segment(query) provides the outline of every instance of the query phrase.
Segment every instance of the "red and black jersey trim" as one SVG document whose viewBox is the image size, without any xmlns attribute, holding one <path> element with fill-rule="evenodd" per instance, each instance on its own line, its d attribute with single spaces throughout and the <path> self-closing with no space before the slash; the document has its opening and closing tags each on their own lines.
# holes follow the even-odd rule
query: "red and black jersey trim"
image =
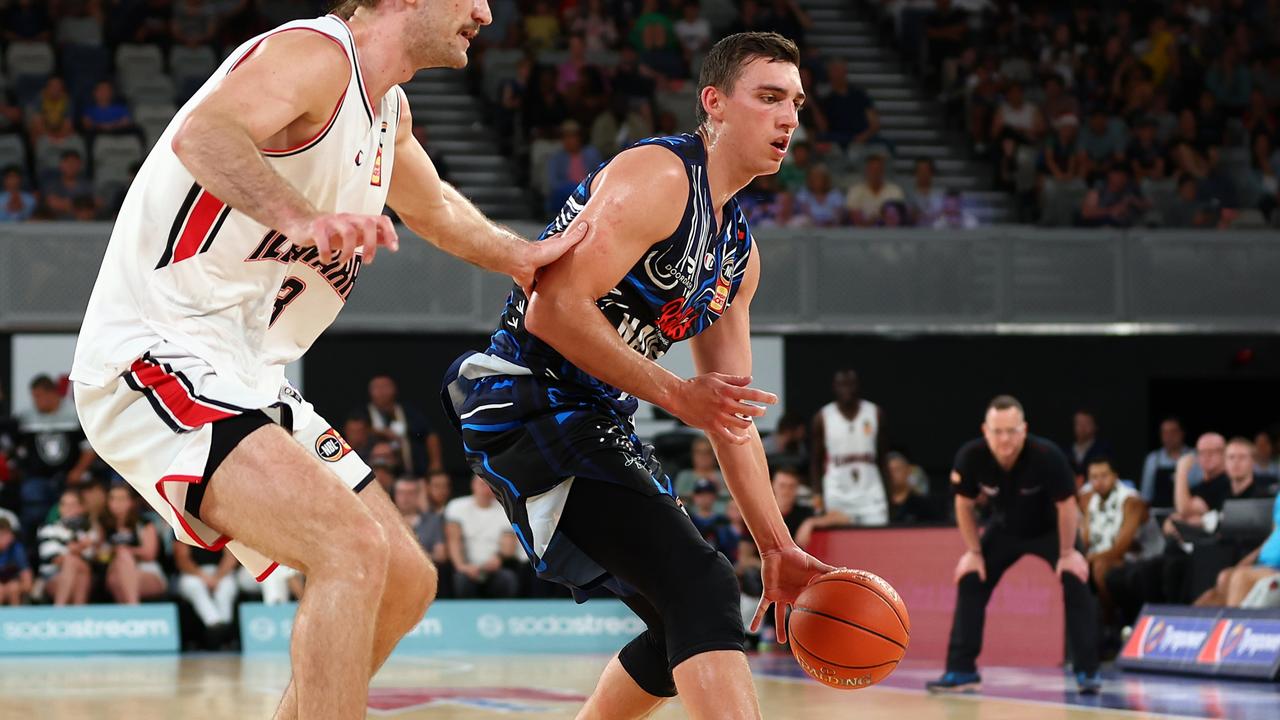
<svg viewBox="0 0 1280 720">
<path fill-rule="evenodd" d="M 214 400 L 195 393 L 192 385 L 186 376 L 146 356 L 134 362 L 123 377 L 127 385 L 132 389 L 143 394 L 159 418 L 175 433 L 191 432 L 206 424 L 232 417 L 249 411 L 231 404 Z"/>
<path fill-rule="evenodd" d="M 232 209 L 197 183 L 193 183 L 172 223 L 165 251 L 156 266 L 157 270 L 182 261 L 209 250 L 231 210 Z"/>
<path fill-rule="evenodd" d="M 351 51 L 350 56 L 356 76 L 357 86 L 360 91 L 360 96 L 369 121 L 370 127 L 373 127 L 375 117 L 370 98 L 368 96 L 367 89 L 364 83 L 356 49 L 354 37 L 347 22 L 340 17 L 333 15 L 333 17 L 339 21 L 346 32 L 350 42 Z"/>
</svg>

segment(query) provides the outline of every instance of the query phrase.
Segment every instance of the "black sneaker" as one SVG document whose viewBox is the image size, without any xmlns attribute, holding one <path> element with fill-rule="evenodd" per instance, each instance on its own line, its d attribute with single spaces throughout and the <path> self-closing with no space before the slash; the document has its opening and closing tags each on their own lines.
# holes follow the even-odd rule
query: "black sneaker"
<svg viewBox="0 0 1280 720">
<path fill-rule="evenodd" d="M 932 693 L 972 693 L 981 690 L 981 679 L 978 673 L 948 671 L 940 679 L 926 683 L 926 690 Z"/>
</svg>

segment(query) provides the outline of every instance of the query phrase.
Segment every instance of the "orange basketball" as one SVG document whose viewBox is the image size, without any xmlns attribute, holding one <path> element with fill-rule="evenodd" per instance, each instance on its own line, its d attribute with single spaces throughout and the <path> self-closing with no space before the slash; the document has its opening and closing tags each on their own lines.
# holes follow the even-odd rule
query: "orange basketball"
<svg viewBox="0 0 1280 720">
<path fill-rule="evenodd" d="M 882 578 L 862 570 L 840 569 L 818 578 L 800 594 L 790 613 L 787 625 L 788 642 L 799 664 L 810 676 L 830 687 L 845 690 L 861 689 L 881 681 L 893 671 L 904 655 L 909 642 L 910 622 L 907 609 L 896 591 Z"/>
</svg>

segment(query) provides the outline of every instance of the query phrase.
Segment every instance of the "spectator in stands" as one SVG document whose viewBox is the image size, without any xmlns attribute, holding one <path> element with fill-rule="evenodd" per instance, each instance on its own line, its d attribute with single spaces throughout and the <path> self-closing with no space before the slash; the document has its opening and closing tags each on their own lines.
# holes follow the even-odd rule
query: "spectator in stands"
<svg viewBox="0 0 1280 720">
<path fill-rule="evenodd" d="M 500 143 L 502 143 L 504 152 L 511 152 L 514 146 L 513 137 L 520 121 L 525 99 L 528 94 L 535 62 L 531 54 L 526 54 L 518 61 L 514 76 L 503 79 L 498 89 L 498 102 L 495 111 L 495 123 Z"/>
<path fill-rule="evenodd" d="M 448 553 L 445 540 L 444 515 L 442 511 L 422 509 L 421 501 L 425 492 L 424 483 L 422 479 L 404 477 L 396 480 L 393 489 L 393 502 L 424 550 L 436 565 L 447 561 Z"/>
<path fill-rule="evenodd" d="M 617 152 L 638 140 L 653 135 L 653 126 L 650 114 L 651 106 L 646 102 L 633 100 L 615 91 L 609 99 L 610 105 L 593 120 L 590 132 L 590 144 L 598 150 L 606 159 L 614 156 Z"/>
<path fill-rule="evenodd" d="M 0 23 L 4 40 L 8 42 L 27 41 L 36 41 L 47 42 L 51 39 L 53 27 L 47 3 L 42 0 L 16 0 L 5 5 Z"/>
<path fill-rule="evenodd" d="M 562 147 L 549 157 L 547 168 L 547 182 L 548 192 L 546 202 L 546 211 L 553 214 L 557 208 L 561 207 L 581 181 L 602 162 L 599 151 L 591 145 L 584 145 L 581 127 L 576 121 L 566 120 L 561 127 Z"/>
<path fill-rule="evenodd" d="M 778 191 L 779 180 L 777 175 L 757 176 L 737 197 L 741 209 L 748 219 L 752 227 L 777 227 L 785 225 L 788 218 L 784 218 L 781 212 L 782 197 L 791 197 L 789 193 Z"/>
<path fill-rule="evenodd" d="M 1142 499 L 1153 508 L 1172 508 L 1174 503 L 1174 471 L 1181 458 L 1191 453 L 1191 449 L 1185 445 L 1185 432 L 1178 418 L 1169 417 L 1160 422 L 1159 431 L 1161 447 L 1148 453 L 1144 461 L 1140 490 Z"/>
<path fill-rule="evenodd" d="M 204 627 L 204 643 L 209 648 L 219 648 L 231 639 L 231 627 L 234 617 L 235 602 L 239 592 L 239 588 L 234 576 L 237 566 L 236 558 L 225 548 L 215 551 L 192 546 L 182 542 L 174 542 L 174 561 L 179 574 L 176 586 L 177 594 L 190 604 Z"/>
<path fill-rule="evenodd" d="M 23 109 L 13 102 L 6 89 L 0 88 L 0 134 L 7 133 L 20 133 L 23 128 Z"/>
<path fill-rule="evenodd" d="M 928 57 L 935 73 L 944 62 L 960 55 L 964 48 L 969 36 L 968 16 L 964 10 L 954 7 L 951 0 L 935 0 L 935 8 L 926 20 L 926 36 L 928 40 Z"/>
<path fill-rule="evenodd" d="M 674 23 L 673 30 L 680 44 L 687 64 L 693 68 L 695 59 L 708 50 L 711 44 L 711 27 L 709 21 L 701 15 L 701 9 L 698 3 L 690 1 L 684 3 L 682 10 L 682 18 Z"/>
<path fill-rule="evenodd" d="M 210 44 L 218 31 L 216 9 L 207 7 L 201 0 L 175 0 L 170 31 L 173 38 L 177 43 L 190 47 L 195 47 Z"/>
<path fill-rule="evenodd" d="M 1228 43 L 1205 77 L 1205 87 L 1228 113 L 1237 114 L 1242 113 L 1249 104 L 1252 90 L 1252 79 L 1249 69 L 1241 63 L 1238 48 L 1234 45 Z"/>
<path fill-rule="evenodd" d="M 999 143 L 1000 178 L 1011 189 L 1016 176 L 1019 150 L 1024 147 L 1036 147 L 1044 133 L 1044 121 L 1039 109 L 1035 104 L 1026 100 L 1024 88 L 1018 82 L 1010 85 L 1006 91 L 1004 100 L 997 109 L 992 121 L 991 137 Z"/>
<path fill-rule="evenodd" d="M 368 418 L 374 439 L 391 442 L 400 456 L 398 465 L 406 471 L 416 476 L 424 476 L 428 470 L 434 470 L 442 467 L 440 439 L 428 423 L 424 414 L 415 407 L 399 401 L 396 382 L 388 375 L 382 374 L 373 377 L 368 384 L 369 403 L 355 412 L 351 416 Z"/>
<path fill-rule="evenodd" d="M 772 15 L 767 9 L 762 7 L 758 0 L 743 0 L 740 6 L 739 11 L 734 23 L 729 26 L 728 34 L 743 32 L 762 31 L 772 31 L 774 19 Z"/>
<path fill-rule="evenodd" d="M 1149 180 L 1156 181 L 1164 179 L 1170 164 L 1166 159 L 1166 151 L 1157 138 L 1157 124 L 1154 118 L 1144 117 L 1136 125 L 1134 138 L 1130 142 L 1126 151 L 1126 161 L 1135 179 L 1139 182 Z"/>
<path fill-rule="evenodd" d="M 797 192 L 805 186 L 809 170 L 814 166 L 813 147 L 807 142 L 796 142 L 790 146 L 789 151 L 778 172 L 775 176 L 782 189 L 788 192 Z M 761 178 L 770 176 L 758 176 Z"/>
<path fill-rule="evenodd" d="M 814 526 L 813 520 L 815 512 L 812 506 L 798 502 L 800 488 L 803 481 L 803 472 L 794 466 L 784 466 L 775 471 L 772 478 L 773 493 L 786 526 L 791 536 L 802 549 L 806 547 L 811 539 Z"/>
<path fill-rule="evenodd" d="M 905 195 L 901 187 L 885 178 L 885 158 L 881 155 L 873 155 L 866 158 L 863 180 L 856 184 L 848 191 L 847 206 L 853 224 L 862 227 L 874 225 L 879 218 L 881 208 L 887 200 L 905 200 Z"/>
<path fill-rule="evenodd" d="M 987 155 L 990 139 L 991 119 L 999 102 L 1003 79 L 999 76 L 996 65 L 996 58 L 990 54 L 986 54 L 965 81 L 964 92 L 967 98 L 968 112 L 968 125 L 974 153 L 980 155 Z"/>
<path fill-rule="evenodd" d="M 802 459 L 808 456 L 807 448 L 805 442 L 807 431 L 807 424 L 805 418 L 800 414 L 787 411 L 782 414 L 773 433 L 764 438 L 762 444 L 767 456 L 795 456 Z"/>
<path fill-rule="evenodd" d="M 848 78 L 848 66 L 843 59 L 833 59 L 828 64 L 827 69 L 830 86 L 828 91 L 818 96 L 814 116 L 819 140 L 832 143 L 849 152 L 851 158 L 857 162 L 867 155 L 869 144 L 885 144 L 879 136 L 880 126 L 879 115 L 871 98 L 863 89 L 850 85 Z"/>
<path fill-rule="evenodd" d="M 1040 169 L 1043 179 L 1053 180 L 1054 186 L 1068 186 L 1082 182 L 1086 173 L 1084 157 L 1078 146 L 1078 120 L 1075 115 L 1068 114 L 1058 117 L 1054 123 L 1055 132 L 1043 148 L 1040 160 Z"/>
<path fill-rule="evenodd" d="M 1072 36 L 1071 28 L 1066 24 L 1059 24 L 1054 28 L 1050 43 L 1041 47 L 1040 66 L 1042 72 L 1055 74 L 1062 78 L 1067 85 L 1075 85 L 1079 78 L 1080 60 L 1085 47 L 1077 43 Z"/>
<path fill-rule="evenodd" d="M 427 480 L 427 510 L 442 513 L 449 502 L 452 492 L 452 478 L 445 470 L 436 470 L 429 474 Z"/>
<path fill-rule="evenodd" d="M 1086 173 L 1091 177 L 1102 177 L 1111 166 L 1123 163 L 1127 142 L 1127 134 L 1123 123 L 1120 119 L 1109 116 L 1104 106 L 1100 104 L 1094 106 L 1090 112 L 1086 126 L 1079 135 L 1078 146 L 1084 154 L 1086 163 Z"/>
<path fill-rule="evenodd" d="M 1262 430 L 1257 433 L 1254 439 L 1254 461 L 1256 473 L 1280 479 L 1280 457 L 1276 453 L 1274 436 L 1270 431 Z"/>
<path fill-rule="evenodd" d="M 1211 465 L 1217 459 L 1208 453 L 1222 438 L 1208 433 L 1197 444 L 1197 456 L 1206 479 L 1192 488 L 1189 480 L 1192 458 L 1186 455 L 1180 460 L 1175 475 L 1175 512 L 1166 524 L 1165 534 L 1181 537 L 1172 521 L 1195 527 L 1204 525 L 1204 516 L 1211 511 L 1221 512 L 1226 499 L 1269 497 L 1275 491 L 1271 477 L 1258 480 L 1253 467 L 1253 443 L 1245 438 L 1234 438 L 1225 446 L 1220 474 L 1213 475 L 1216 468 Z"/>
<path fill-rule="evenodd" d="M 1055 73 L 1048 73 L 1043 84 L 1043 92 L 1044 98 L 1042 103 L 1044 120 L 1047 124 L 1056 126 L 1056 121 L 1065 116 L 1078 116 L 1080 111 L 1077 99 L 1072 95 L 1066 92 L 1061 76 Z"/>
<path fill-rule="evenodd" d="M 1099 454 L 1090 457 L 1087 462 L 1087 474 L 1089 490 L 1081 495 L 1080 504 L 1083 510 L 1081 532 L 1085 547 L 1085 557 L 1089 564 L 1091 581 L 1099 595 L 1104 621 L 1111 616 L 1114 608 L 1104 579 L 1110 571 L 1123 565 L 1137 546 L 1139 530 L 1148 519 L 1147 505 L 1133 488 L 1120 482 L 1113 463 L 1109 457 Z"/>
<path fill-rule="evenodd" d="M 89 199 L 96 209 L 98 203 L 91 184 L 84 171 L 84 164 L 80 153 L 75 150 L 65 150 L 61 156 L 58 172 L 47 174 L 42 183 L 43 199 L 54 219 L 67 220 L 74 219 L 74 202 L 81 199 Z"/>
<path fill-rule="evenodd" d="M 825 165 L 818 164 L 810 168 L 806 180 L 806 186 L 795 193 L 795 217 L 791 224 L 804 226 L 823 227 L 834 227 L 844 223 L 845 215 L 845 201 L 840 192 L 834 185 L 830 173 Z M 879 207 L 874 215 L 878 218 Z"/>
<path fill-rule="evenodd" d="M 712 483 L 716 488 L 718 493 L 725 490 L 724 480 L 711 444 L 705 436 L 698 434 L 692 439 L 690 447 L 690 468 L 679 470 L 674 480 L 674 489 L 677 495 L 686 499 L 692 499 L 694 487 L 704 481 Z"/>
<path fill-rule="evenodd" d="M 395 443 L 384 441 L 379 441 L 374 443 L 370 451 L 368 462 L 377 482 L 389 496 L 393 493 L 393 487 L 395 479 L 400 476 L 404 469 Z"/>
<path fill-rule="evenodd" d="M 135 126 L 128 106 L 116 98 L 114 87 L 110 81 L 102 80 L 94 86 L 92 97 L 93 102 L 82 114 L 81 123 L 86 133 L 113 133 L 131 131 Z"/>
<path fill-rule="evenodd" d="M 371 459 L 372 441 L 370 421 L 367 416 L 354 416 L 348 418 L 344 424 L 342 432 L 342 437 L 356 454 L 367 463 Z"/>
<path fill-rule="evenodd" d="M 76 487 L 88 479 L 87 472 L 96 456 L 88 446 L 72 403 L 64 401 L 57 384 L 46 375 L 39 375 L 30 382 L 32 409 L 17 414 L 17 443 L 15 459 L 22 478 L 21 490 L 23 502 L 21 516 L 22 524 L 31 532 L 43 521 L 64 487 Z"/>
<path fill-rule="evenodd" d="M 1073 414 L 1073 442 L 1063 447 L 1064 452 L 1067 456 L 1075 473 L 1078 478 L 1086 476 L 1089 462 L 1096 457 L 1111 457 L 1113 449 L 1107 440 L 1098 438 L 1098 425 L 1096 417 L 1090 410 L 1080 409 Z"/>
<path fill-rule="evenodd" d="M 771 0 L 768 11 L 771 21 L 771 29 L 794 41 L 803 51 L 806 46 L 805 34 L 812 26 L 812 21 L 797 0 Z"/>
<path fill-rule="evenodd" d="M 918 490 L 913 481 L 913 474 L 917 470 L 905 456 L 897 452 L 890 452 L 887 457 L 887 467 L 889 479 L 888 501 L 889 505 L 889 525 L 907 525 L 934 522 L 941 518 L 931 503 Z"/>
<path fill-rule="evenodd" d="M 557 91 L 566 94 L 576 90 L 576 86 L 583 80 L 583 73 L 589 64 L 586 58 L 586 48 L 585 39 L 579 35 L 571 35 L 568 40 L 568 57 L 557 66 Z"/>
<path fill-rule="evenodd" d="M 1253 136 L 1251 147 L 1250 165 L 1251 171 L 1250 180 L 1258 199 L 1257 208 L 1265 218 L 1271 219 L 1280 203 L 1280 179 L 1276 176 L 1280 175 L 1280 162 L 1272 162 L 1272 144 L 1271 136 L 1265 132 L 1260 132 Z"/>
<path fill-rule="evenodd" d="M 479 476 L 473 476 L 471 483 L 472 495 L 452 499 L 444 511 L 447 549 L 454 571 L 454 597 L 461 599 L 481 597 L 498 598 L 514 598 L 518 591 L 518 578 L 515 572 L 503 566 L 504 562 L 513 559 L 517 550 L 515 537 L 503 511 L 488 485 Z"/>
<path fill-rule="evenodd" d="M 949 189 L 944 197 L 943 201 L 942 212 L 933 223 L 932 228 L 941 230 L 948 229 L 954 230 L 959 229 L 973 229 L 978 227 L 980 223 L 977 217 L 965 207 L 962 195 L 959 190 Z"/>
<path fill-rule="evenodd" d="M 914 172 L 914 182 L 906 188 L 906 200 L 909 217 L 909 224 L 930 227 L 941 216 L 945 197 L 945 190 L 933 184 L 936 168 L 933 158 L 919 158 L 915 161 Z"/>
<path fill-rule="evenodd" d="M 889 200 L 882 205 L 879 220 L 876 224 L 877 227 L 885 227 L 890 228 L 905 227 L 910 225 L 909 212 L 905 202 L 897 200 Z"/>
<path fill-rule="evenodd" d="M 37 205 L 35 194 L 25 191 L 22 186 L 24 176 L 16 166 L 9 166 L 4 169 L 2 179 L 0 183 L 0 222 L 22 222 L 30 219 L 34 213 Z"/>
<path fill-rule="evenodd" d="M 612 16 L 606 11 L 603 0 L 588 0 L 586 12 L 579 15 L 574 21 L 571 27 L 571 31 L 584 37 L 588 52 L 594 54 L 601 53 L 612 49 L 617 46 L 619 36 L 617 24 Z"/>
<path fill-rule="evenodd" d="M 738 554 L 739 536 L 727 516 L 715 509 L 720 492 L 719 487 L 709 480 L 699 480 L 692 489 L 692 505 L 687 508 L 690 519 L 699 532 L 710 545 L 725 555 L 730 561 L 736 563 Z"/>
<path fill-rule="evenodd" d="M 523 122 L 525 137 L 550 140 L 558 137 L 561 124 L 568 118 L 569 112 L 565 100 L 556 89 L 557 73 L 553 67 L 539 66 L 536 70 L 535 81 L 529 86 L 529 93 L 523 104 Z"/>
<path fill-rule="evenodd" d="M 40 564 L 39 573 L 45 584 L 44 593 L 52 597 L 55 606 L 87 604 L 92 586 L 92 571 L 84 556 L 93 548 L 89 521 L 76 490 L 68 489 L 62 492 L 58 505 L 59 520 L 41 526 L 37 534 L 37 547 Z"/>
<path fill-rule="evenodd" d="M 1098 183 L 1086 194 L 1081 211 L 1081 219 L 1084 226 L 1097 227 L 1107 226 L 1125 228 L 1133 226 L 1142 218 L 1143 214 L 1152 208 L 1152 203 L 1143 196 L 1138 186 L 1131 181 L 1128 169 L 1121 163 L 1111 164 L 1106 173 L 1106 180 Z"/>
<path fill-rule="evenodd" d="M 72 100 L 61 77 L 54 75 L 47 79 L 44 87 L 35 99 L 30 110 L 32 116 L 31 125 L 31 136 L 34 142 L 46 135 L 60 135 L 65 128 L 69 128 L 73 116 Z"/>
<path fill-rule="evenodd" d="M 6 605 L 15 606 L 22 605 L 31 592 L 33 584 L 33 576 L 24 546 L 18 539 L 8 518 L 0 516 L 0 606 Z"/>
<path fill-rule="evenodd" d="M 553 49 L 558 45 L 561 32 L 559 21 L 550 3 L 545 0 L 539 0 L 534 5 L 533 11 L 524 17 L 524 30 L 527 47 L 535 52 L 539 52 Z"/>
<path fill-rule="evenodd" d="M 1179 172 L 1200 179 L 1206 177 L 1209 172 L 1208 150 L 1210 146 L 1201 139 L 1195 112 L 1190 109 L 1183 109 L 1178 116 L 1178 126 L 1169 144 L 1169 151 L 1175 166 Z"/>
<path fill-rule="evenodd" d="M 1207 155 L 1207 173 L 1200 181 L 1197 188 L 1197 194 L 1200 201 L 1209 205 L 1211 209 L 1217 209 L 1219 213 L 1219 227 L 1228 227 L 1240 207 L 1238 190 L 1229 170 L 1222 161 L 1221 147 L 1210 146 Z"/>
<path fill-rule="evenodd" d="M 106 587 L 115 601 L 120 604 L 136 605 L 142 600 L 162 596 L 168 589 L 167 579 L 158 561 L 161 549 L 160 541 L 155 526 L 141 518 L 136 497 L 133 490 L 126 485 L 116 485 L 108 492 L 107 511 L 101 519 L 102 535 L 98 554 L 100 558 L 107 558 Z"/>
<path fill-rule="evenodd" d="M 642 61 L 636 49 L 625 43 L 619 51 L 618 63 L 613 72 L 612 84 L 614 92 L 633 101 L 643 101 L 650 106 L 650 116 L 652 116 L 652 108 L 657 82 L 661 77 L 659 73 Z"/>
<path fill-rule="evenodd" d="M 1163 210 L 1163 226 L 1171 228 L 1210 228 L 1217 224 L 1219 211 L 1199 199 L 1198 182 L 1193 176 L 1183 175 L 1177 182 L 1176 202 Z"/>
</svg>

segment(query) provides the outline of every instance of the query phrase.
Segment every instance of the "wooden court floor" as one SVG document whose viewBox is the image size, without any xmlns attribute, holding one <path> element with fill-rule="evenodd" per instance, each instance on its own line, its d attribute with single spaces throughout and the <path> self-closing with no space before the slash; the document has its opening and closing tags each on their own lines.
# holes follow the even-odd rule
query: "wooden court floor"
<svg viewBox="0 0 1280 720">
<path fill-rule="evenodd" d="M 0 660 L 0 719 L 145 720 L 167 718 L 198 718 L 202 720 L 269 718 L 289 675 L 286 657 L 242 657 L 235 655 L 40 657 Z M 413 720 L 452 720 L 534 718 L 549 720 L 572 718 L 581 699 L 590 691 L 607 658 L 596 656 L 520 656 L 504 657 L 397 658 L 374 679 L 368 717 Z M 988 697 L 936 698 L 913 689 L 885 687 L 849 692 L 832 691 L 805 679 L 759 675 L 756 681 L 765 718 L 783 720 L 856 718 L 860 720 L 1089 720 L 1168 717 L 1137 712 L 1063 706 L 1050 703 Z M 664 720 L 687 717 L 676 700 L 654 716 Z"/>
</svg>

